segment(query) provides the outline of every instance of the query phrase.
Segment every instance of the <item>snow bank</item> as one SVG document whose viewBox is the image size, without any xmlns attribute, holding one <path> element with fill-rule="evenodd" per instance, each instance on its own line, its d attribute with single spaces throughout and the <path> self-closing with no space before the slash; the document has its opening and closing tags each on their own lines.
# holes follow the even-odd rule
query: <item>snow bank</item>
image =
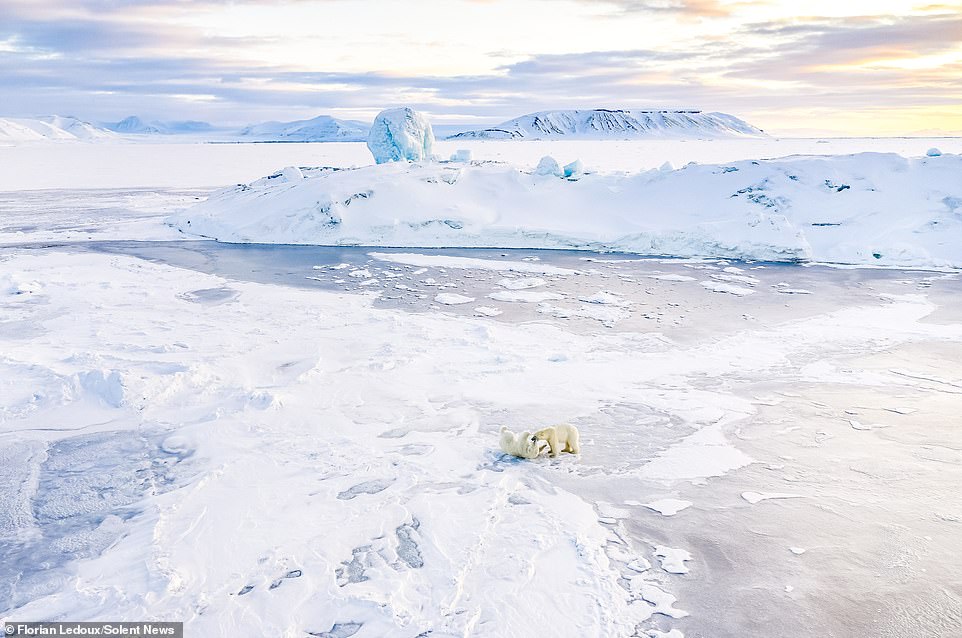
<svg viewBox="0 0 962 638">
<path fill-rule="evenodd" d="M 653 255 L 706 256 L 780 261 L 807 260 L 842 263 L 912 266 L 962 266 L 962 155 L 908 159 L 894 154 L 863 153 L 843 156 L 800 156 L 774 160 L 747 160 L 724 165 L 690 165 L 674 170 L 656 170 L 633 174 L 588 174 L 568 180 L 504 164 L 389 164 L 346 170 L 314 170 L 297 183 L 259 182 L 218 191 L 206 201 L 174 217 L 170 222 L 184 232 L 230 242 L 427 247 L 473 247 L 559 248 L 619 251 Z"/>
<path fill-rule="evenodd" d="M 434 141 L 434 135 L 430 124 L 422 114 L 407 107 L 384 110 L 374 120 L 367 139 L 367 145 L 378 164 L 408 160 L 413 161 L 420 161 L 431 158 Z"/>
</svg>

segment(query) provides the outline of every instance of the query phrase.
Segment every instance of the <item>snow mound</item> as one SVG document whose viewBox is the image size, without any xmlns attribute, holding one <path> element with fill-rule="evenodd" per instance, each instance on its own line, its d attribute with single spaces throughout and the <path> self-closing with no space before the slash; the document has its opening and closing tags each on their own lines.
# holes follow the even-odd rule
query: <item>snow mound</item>
<svg viewBox="0 0 962 638">
<path fill-rule="evenodd" d="M 525 115 L 487 129 L 467 131 L 453 135 L 446 139 L 522 139 L 529 140 L 562 138 L 587 139 L 626 139 L 650 137 L 683 138 L 701 138 L 756 137 L 765 135 L 763 131 L 734 116 L 723 113 L 705 113 L 693 110 L 621 110 L 595 109 L 591 110 L 550 110 Z"/>
<path fill-rule="evenodd" d="M 434 137 L 431 125 L 422 114 L 407 107 L 384 110 L 374 120 L 367 139 L 367 145 L 378 164 L 402 161 L 420 161 L 432 158 Z"/>
<path fill-rule="evenodd" d="M 798 156 L 775 160 L 747 160 L 724 165 L 688 165 L 677 170 L 619 174 L 589 173 L 572 182 L 506 164 L 394 163 L 345 170 L 305 171 L 306 178 L 293 183 L 274 179 L 225 189 L 170 219 L 181 231 L 229 242 L 412 247 L 477 247 L 582 249 L 693 257 L 718 257 L 778 261 L 812 260 L 837 263 L 912 266 L 962 266 L 962 212 L 962 155 L 908 159 L 894 154 L 863 153 L 843 156 Z"/>
</svg>

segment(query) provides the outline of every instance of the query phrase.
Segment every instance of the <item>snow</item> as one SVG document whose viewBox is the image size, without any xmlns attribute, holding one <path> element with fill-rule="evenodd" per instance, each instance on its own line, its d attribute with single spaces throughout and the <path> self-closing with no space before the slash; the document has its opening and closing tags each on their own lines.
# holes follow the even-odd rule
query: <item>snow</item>
<svg viewBox="0 0 962 638">
<path fill-rule="evenodd" d="M 654 555 L 660 560 L 661 568 L 668 573 L 677 574 L 684 574 L 690 571 L 685 562 L 693 560 L 691 554 L 686 550 L 659 545 L 654 548 Z"/>
<path fill-rule="evenodd" d="M 378 165 L 388 162 L 411 161 L 417 162 L 430 159 L 433 155 L 434 135 L 430 124 L 424 115 L 407 107 L 384 110 L 377 115 L 370 129 L 367 139 L 367 145 Z"/>
<path fill-rule="evenodd" d="M 16 143 L 46 141 L 95 141 L 99 142 L 112 141 L 116 136 L 113 132 L 73 117 L 65 117 L 53 115 L 34 118 L 0 118 L 0 142 L 12 142 Z"/>
<path fill-rule="evenodd" d="M 209 135 L 216 130 L 210 123 L 192 120 L 182 121 L 159 121 L 155 120 L 147 122 L 137 116 L 133 115 L 115 123 L 104 123 L 103 127 L 115 132 L 127 135 L 168 135 Z"/>
<path fill-rule="evenodd" d="M 763 136 L 763 132 L 734 116 L 722 113 L 703 113 L 699 111 L 633 110 L 618 110 L 596 109 L 592 110 L 566 110 L 544 111 L 525 115 L 485 129 L 466 131 L 451 136 L 447 139 L 536 140 L 556 139 L 561 137 L 583 139 L 624 139 L 654 137 L 663 137 L 679 139 L 692 138 L 712 138 L 742 136 Z"/>
<path fill-rule="evenodd" d="M 475 298 L 453 293 L 441 293 L 436 295 L 434 299 L 437 303 L 445 305 L 457 305 L 469 303 L 475 301 Z"/>
<path fill-rule="evenodd" d="M 240 138 L 252 138 L 264 141 L 310 142 L 357 142 L 366 140 L 369 132 L 369 126 L 362 122 L 342 120 L 325 115 L 321 115 L 311 119 L 286 122 L 266 122 L 248 126 L 240 130 L 236 135 Z"/>
<path fill-rule="evenodd" d="M 936 610 L 938 622 L 954 622 L 944 590 L 956 573 L 958 439 L 955 424 L 960 330 L 957 274 L 703 260 L 586 258 L 574 253 L 500 250 L 430 251 L 224 245 L 188 240 L 161 221 L 207 193 L 182 184 L 214 184 L 270 162 L 255 190 L 267 199 L 318 180 L 317 162 L 349 166 L 364 145 L 330 145 L 307 151 L 294 144 L 218 148 L 116 145 L 52 144 L 2 150 L 8 191 L 0 194 L 0 433 L 0 608 L 12 618 L 183 619 L 189 635 L 496 636 L 747 635 L 757 624 L 758 603 L 773 622 L 805 616 L 812 634 L 871 633 L 881 622 L 898 634 L 954 632 L 875 605 L 864 583 Z M 499 425 L 519 430 L 562 421 L 576 422 L 582 433 L 582 455 L 514 464 L 496 451 Z M 929 171 L 955 159 L 949 155 L 897 161 L 909 175 L 880 170 L 871 180 L 903 205 L 959 195 Z M 440 305 L 451 289 L 480 300 L 492 292 L 561 295 L 555 302 Z M 122 190 L 130 179 L 185 180 L 177 189 Z M 589 312 L 626 313 L 636 315 L 603 326 L 566 318 Z M 712 293 L 701 280 L 754 290 L 752 297 Z M 842 616 L 824 613 L 818 603 L 831 597 L 852 601 Z M 861 422 L 899 425 L 882 433 L 852 431 L 853 410 Z M 563 188 L 609 176 L 588 174 L 575 183 L 539 175 Z M 396 281 L 423 292 L 391 300 Z M 761 500 L 805 496 L 782 508 Z M 50 190 L 72 183 L 111 190 Z M 605 222 L 602 204 L 583 208 Z M 783 596 L 788 581 L 806 596 Z M 347 209 L 373 201 L 355 198 Z"/>
<path fill-rule="evenodd" d="M 725 165 L 690 165 L 669 172 L 651 171 L 629 174 L 585 174 L 575 181 L 557 180 L 516 166 L 489 163 L 468 165 L 394 163 L 346 170 L 314 172 L 298 184 L 257 183 L 225 189 L 170 222 L 182 231 L 230 242 L 428 247 L 481 246 L 591 249 L 679 256 L 705 256 L 776 261 L 804 261 L 934 267 L 962 265 L 962 244 L 951 239 L 962 231 L 957 202 L 962 202 L 962 156 L 947 154 L 936 158 L 907 159 L 894 154 L 864 153 L 837 157 L 807 157 L 733 162 Z M 752 294 L 750 287 L 709 280 L 703 284 L 714 291 L 738 295 Z"/>
<path fill-rule="evenodd" d="M 714 292 L 731 294 L 737 296 L 745 296 L 753 294 L 755 291 L 749 288 L 742 287 L 710 280 L 700 282 L 701 285 Z"/>
<path fill-rule="evenodd" d="M 537 292 L 522 290 L 505 290 L 490 293 L 487 297 L 496 301 L 509 302 L 536 303 L 554 300 L 559 300 L 565 297 L 561 294 L 547 291 L 541 292 Z"/>
<path fill-rule="evenodd" d="M 660 499 L 644 505 L 644 506 L 665 516 L 673 516 L 679 512 L 691 506 L 692 502 L 686 500 L 669 498 L 667 499 Z"/>
<path fill-rule="evenodd" d="M 370 252 L 370 256 L 378 260 L 417 266 L 427 266 L 443 268 L 486 270 L 501 272 L 533 273 L 549 275 L 575 275 L 577 271 L 552 265 L 529 261 L 490 259 L 409 253 L 390 253 Z"/>
<path fill-rule="evenodd" d="M 520 290 L 534 288 L 546 285 L 547 281 L 539 277 L 521 277 L 519 278 L 506 278 L 502 279 L 497 283 L 500 287 L 511 290 Z"/>
<path fill-rule="evenodd" d="M 785 493 L 761 493 L 749 491 L 741 494 L 742 498 L 753 505 L 765 500 L 778 499 L 784 499 L 805 498 L 801 495 Z"/>
</svg>

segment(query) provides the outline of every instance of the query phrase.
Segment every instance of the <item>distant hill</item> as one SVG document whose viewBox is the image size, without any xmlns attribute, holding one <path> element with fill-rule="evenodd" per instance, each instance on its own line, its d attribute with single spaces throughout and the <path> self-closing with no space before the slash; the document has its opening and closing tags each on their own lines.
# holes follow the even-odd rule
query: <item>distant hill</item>
<svg viewBox="0 0 962 638">
<path fill-rule="evenodd" d="M 154 121 L 146 122 L 137 116 L 130 116 L 118 122 L 103 124 L 106 128 L 115 132 L 125 134 L 166 135 L 201 133 L 214 130 L 210 123 L 198 121 Z"/>
<path fill-rule="evenodd" d="M 25 142 L 50 140 L 81 141 L 105 141 L 116 137 L 113 132 L 73 117 L 52 115 L 33 118 L 0 118 L 0 142 Z"/>
<path fill-rule="evenodd" d="M 334 141 L 345 142 L 366 141 L 370 125 L 362 122 L 338 119 L 325 115 L 311 119 L 288 122 L 269 122 L 248 126 L 239 132 L 239 137 L 255 139 L 259 141 L 326 142 Z"/>
<path fill-rule="evenodd" d="M 595 109 L 591 110 L 562 110 L 544 111 L 525 115 L 485 129 L 467 131 L 451 135 L 446 139 L 538 140 L 549 139 L 630 139 L 650 137 L 669 138 L 692 138 L 699 139 L 723 137 L 765 136 L 763 131 L 732 115 L 716 112 L 710 113 L 688 110 L 617 110 Z"/>
</svg>

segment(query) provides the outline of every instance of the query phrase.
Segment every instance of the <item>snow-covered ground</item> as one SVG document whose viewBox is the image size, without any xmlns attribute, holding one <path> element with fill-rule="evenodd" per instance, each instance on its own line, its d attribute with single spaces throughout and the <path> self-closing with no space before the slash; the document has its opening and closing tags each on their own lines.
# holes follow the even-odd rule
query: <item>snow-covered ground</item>
<svg viewBox="0 0 962 638">
<path fill-rule="evenodd" d="M 375 163 L 365 143 L 204 144 L 190 143 L 170 143 L 165 135 L 152 142 L 112 144 L 6 144 L 0 139 L 0 190 L 136 188 L 140 187 L 211 188 L 250 182 L 286 166 L 365 166 Z M 459 149 L 471 149 L 474 160 L 496 160 L 534 168 L 543 155 L 551 155 L 564 165 L 580 158 L 588 171 L 636 171 L 660 168 L 666 161 L 678 168 L 692 161 L 711 165 L 749 159 L 786 157 L 792 155 L 837 155 L 864 152 L 892 152 L 908 157 L 923 157 L 929 148 L 936 147 L 945 153 L 962 154 L 962 138 L 841 138 L 805 139 L 750 138 L 718 140 L 574 141 L 562 140 L 519 142 L 471 140 L 436 141 L 435 152 L 446 158 Z"/>
<path fill-rule="evenodd" d="M 414 247 L 477 246 L 517 248 L 566 248 L 657 255 L 939 267 L 962 267 L 962 154 L 907 159 L 895 154 L 862 153 L 835 157 L 796 157 L 655 169 L 638 173 L 576 173 L 568 178 L 545 171 L 492 162 L 394 163 L 348 170 L 290 171 L 214 193 L 208 200 L 172 218 L 171 223 L 186 234 L 229 242 Z"/>
<path fill-rule="evenodd" d="M 0 149 L 5 165 L 26 178 L 3 188 L 68 188 L 85 175 L 90 189 L 0 193 L 0 520 L 0 619 L 158 619 L 186 621 L 188 636 L 650 636 L 773 637 L 807 635 L 951 636 L 962 633 L 962 596 L 956 547 L 962 523 L 959 359 L 962 355 L 962 285 L 957 272 L 855 269 L 711 260 L 665 260 L 561 251 L 487 250 L 443 251 L 232 245 L 186 240 L 164 223 L 171 212 L 205 196 L 199 186 L 247 181 L 285 165 L 370 164 L 345 157 L 364 145 L 183 146 L 140 155 L 139 174 L 96 145 L 70 176 L 21 148 Z M 583 454 L 528 462 L 505 458 L 496 449 L 501 424 L 518 431 L 562 421 L 580 426 Z M 620 147 L 622 165 L 666 160 Z M 34 158 L 39 173 L 26 172 L 16 159 Z M 520 155 L 518 144 L 489 143 Z"/>
</svg>

